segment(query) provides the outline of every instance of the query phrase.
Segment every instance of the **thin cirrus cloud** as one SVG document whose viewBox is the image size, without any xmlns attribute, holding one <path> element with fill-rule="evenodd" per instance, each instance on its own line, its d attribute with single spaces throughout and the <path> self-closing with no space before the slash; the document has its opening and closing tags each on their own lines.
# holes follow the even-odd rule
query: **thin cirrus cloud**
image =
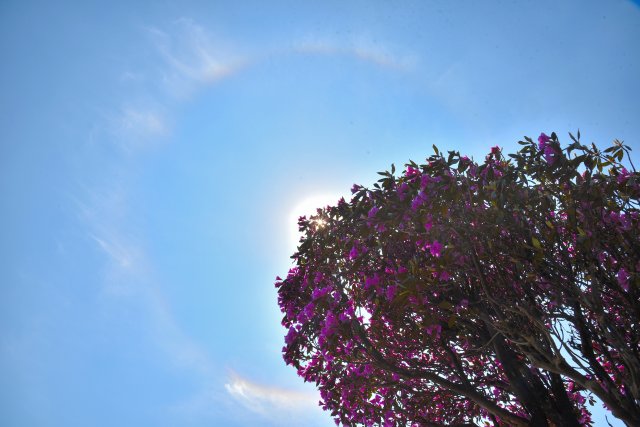
<svg viewBox="0 0 640 427">
<path fill-rule="evenodd" d="M 143 233 L 136 225 L 136 218 L 131 209 L 132 199 L 132 179 L 137 162 L 131 160 L 143 156 L 171 133 L 171 112 L 176 103 L 198 87 L 216 82 L 232 74 L 238 62 L 220 58 L 209 37 L 201 27 L 185 20 L 178 23 L 180 29 L 172 34 L 153 29 L 147 29 L 157 56 L 153 63 L 138 70 L 123 71 L 120 81 L 128 87 L 127 96 L 119 101 L 121 106 L 103 114 L 101 118 L 109 153 L 108 162 L 101 161 L 101 167 L 96 173 L 91 185 L 82 186 L 82 195 L 70 197 L 80 221 L 84 224 L 86 238 L 105 258 L 98 295 L 116 312 L 123 306 L 135 306 L 142 326 L 140 339 L 147 340 L 158 349 L 157 357 L 178 371 L 189 372 L 201 379 L 200 392 L 209 390 L 212 383 L 221 386 L 225 377 L 218 371 L 210 353 L 194 340 L 175 317 L 171 302 L 166 296 L 154 260 L 147 249 L 147 242 Z"/>
<path fill-rule="evenodd" d="M 225 388 L 230 396 L 251 411 L 266 417 L 272 417 L 292 415 L 318 408 L 319 397 L 311 393 L 301 391 L 291 390 L 256 383 L 234 372 L 230 372 Z"/>
<path fill-rule="evenodd" d="M 160 106 L 156 105 L 151 107 L 137 107 L 127 106 L 122 108 L 121 111 L 110 117 L 110 133 L 116 145 L 126 153 L 133 154 L 146 147 L 155 146 L 160 139 L 167 136 L 170 128 L 168 118 L 160 111 Z"/>
<path fill-rule="evenodd" d="M 417 66 L 418 58 L 415 54 L 408 53 L 404 53 L 397 47 L 385 42 L 376 40 L 370 37 L 361 36 L 346 40 L 334 40 L 330 38 L 315 36 L 310 36 L 302 40 L 293 44 L 293 52 L 303 54 L 328 55 L 337 55 L 350 56 L 365 62 L 384 68 L 393 69 L 399 71 L 409 71 L 413 69 Z"/>
<path fill-rule="evenodd" d="M 83 213 L 88 237 L 105 256 L 107 266 L 104 279 L 106 293 L 115 304 L 136 302 L 144 307 L 142 314 L 147 320 L 149 336 L 176 367 L 198 373 L 202 379 L 202 387 L 209 403 L 209 391 L 225 385 L 226 395 L 246 410 L 268 420 L 279 422 L 293 416 L 298 419 L 319 420 L 318 398 L 315 394 L 259 384 L 236 373 L 232 373 L 225 379 L 217 370 L 210 354 L 191 338 L 176 319 L 157 279 L 153 261 L 145 249 L 144 237 L 131 232 L 132 217 L 129 208 L 130 194 L 127 177 L 133 175 L 129 169 L 133 163 L 119 160 L 122 153 L 134 156 L 144 155 L 148 147 L 170 134 L 171 112 L 177 104 L 187 101 L 196 92 L 212 85 L 217 85 L 249 66 L 256 66 L 263 60 L 281 55 L 322 55 L 351 57 L 375 66 L 398 71 L 412 70 L 417 58 L 408 54 L 398 54 L 399 50 L 365 37 L 337 41 L 319 37 L 312 37 L 286 47 L 257 55 L 248 53 L 260 50 L 250 46 L 240 47 L 214 37 L 203 27 L 188 19 L 180 19 L 167 31 L 150 26 L 144 29 L 157 56 L 144 70 L 124 70 L 120 80 L 146 101 L 141 104 L 132 96 L 121 100 L 122 107 L 107 117 L 111 130 L 110 136 L 122 150 L 116 150 L 113 161 L 100 184 L 106 189 L 103 194 L 91 188 L 78 209 Z M 206 406 L 195 405 L 200 411 L 207 412 Z M 214 392 L 213 400 L 225 399 Z"/>
<path fill-rule="evenodd" d="M 141 137 L 154 136 L 160 136 L 165 134 L 167 130 L 167 125 L 165 120 L 159 112 L 142 109 L 138 109 L 130 107 L 125 107 L 121 113 L 119 126 L 122 131 L 133 136 Z"/>
<path fill-rule="evenodd" d="M 127 150 L 167 135 L 170 129 L 170 110 L 178 102 L 187 100 L 200 90 L 218 84 L 247 68 L 257 66 L 265 60 L 294 55 L 340 56 L 353 58 L 378 67 L 401 72 L 413 71 L 419 64 L 418 56 L 388 42 L 364 34 L 345 39 L 337 39 L 320 35 L 310 35 L 275 48 L 267 48 L 256 46 L 244 46 L 214 35 L 191 19 L 180 18 L 167 30 L 152 26 L 143 27 L 153 50 L 157 55 L 153 64 L 144 72 L 132 70 L 123 71 L 120 81 L 138 85 L 142 92 L 146 92 L 142 98 L 152 99 L 142 107 L 132 107 L 136 104 L 129 99 L 111 121 L 113 133 L 124 145 Z"/>
<path fill-rule="evenodd" d="M 176 31 L 168 32 L 155 27 L 147 27 L 146 31 L 154 48 L 161 58 L 161 64 L 159 72 L 159 84 L 172 95 L 178 98 L 183 98 L 193 92 L 197 87 L 214 84 L 233 75 L 244 67 L 250 62 L 246 54 L 242 54 L 240 49 L 230 43 L 216 39 L 205 29 L 190 19 L 182 18 L 175 23 Z"/>
<path fill-rule="evenodd" d="M 133 249 L 123 245 L 116 241 L 108 241 L 93 234 L 88 234 L 107 255 L 110 260 L 117 266 L 122 269 L 128 269 L 135 265 L 135 252 Z"/>
<path fill-rule="evenodd" d="M 419 61 L 418 56 L 390 43 L 363 34 L 346 39 L 336 39 L 319 35 L 310 35 L 301 39 L 295 39 L 284 48 L 267 48 L 256 46 L 245 46 L 214 36 L 204 28 L 190 19 L 182 18 L 175 22 L 173 31 L 165 31 L 155 27 L 145 27 L 146 31 L 154 48 L 162 60 L 159 83 L 174 96 L 181 98 L 191 94 L 197 88 L 215 84 L 238 73 L 248 67 L 255 66 L 265 59 L 291 54 L 342 56 L 349 56 L 376 66 L 401 71 L 409 71 L 415 68 Z"/>
<path fill-rule="evenodd" d="M 131 153 L 150 145 L 169 134 L 171 129 L 171 111 L 177 101 L 184 101 L 201 88 L 216 84 L 226 78 L 230 77 L 247 65 L 248 61 L 247 56 L 239 53 L 239 49 L 230 44 L 217 41 L 202 27 L 190 20 L 183 18 L 175 22 L 171 31 L 164 31 L 155 27 L 145 27 L 144 31 L 148 37 L 150 46 L 157 56 L 151 64 L 146 64 L 145 71 L 135 70 L 126 70 L 121 73 L 120 81 L 128 86 L 138 97 L 147 100 L 141 104 L 133 99 L 124 99 L 119 109 L 105 116 L 110 135 L 124 152 Z"/>
<path fill-rule="evenodd" d="M 327 418 L 318 405 L 319 397 L 314 393 L 287 389 L 264 384 L 260 384 L 232 370 L 228 370 L 227 379 L 223 380 L 224 388 L 222 388 L 220 379 L 215 376 L 207 376 L 206 381 L 201 390 L 183 401 L 178 402 L 171 407 L 171 411 L 187 419 L 220 418 L 231 417 L 236 420 L 244 420 L 253 423 L 260 419 L 260 425 L 295 426 L 303 425 L 314 426 L 323 426 L 328 424 Z"/>
<path fill-rule="evenodd" d="M 122 305 L 137 306 L 146 326 L 144 333 L 159 350 L 163 360 L 179 370 L 195 373 L 203 379 L 203 387 L 216 380 L 216 368 L 208 352 L 184 330 L 174 315 L 170 302 L 166 297 L 151 260 L 141 241 L 125 231 L 125 225 L 107 215 L 95 215 L 88 218 L 88 235 L 105 255 L 107 262 L 104 271 L 101 296 L 114 306 Z M 102 207 L 107 210 L 111 209 L 108 203 Z"/>
<path fill-rule="evenodd" d="M 170 302 L 166 297 L 153 260 L 146 249 L 146 242 L 133 224 L 130 208 L 131 196 L 128 188 L 127 170 L 123 166 L 104 169 L 108 172 L 104 177 L 108 182 L 99 187 L 84 187 L 83 197 L 70 196 L 70 201 L 75 208 L 79 220 L 84 224 L 86 238 L 104 255 L 104 264 L 97 294 L 117 312 L 120 306 L 138 306 L 142 322 L 146 327 L 142 332 L 148 340 L 160 350 L 161 359 L 177 369 L 193 372 L 211 382 L 215 376 L 215 365 L 208 354 L 199 343 L 192 339 L 175 318 Z"/>
</svg>

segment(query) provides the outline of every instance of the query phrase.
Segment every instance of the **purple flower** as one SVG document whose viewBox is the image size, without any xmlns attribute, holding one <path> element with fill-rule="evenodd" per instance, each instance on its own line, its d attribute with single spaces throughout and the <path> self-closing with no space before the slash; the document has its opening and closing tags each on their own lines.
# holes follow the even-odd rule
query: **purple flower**
<svg viewBox="0 0 640 427">
<path fill-rule="evenodd" d="M 429 246 L 429 248 L 431 255 L 435 257 L 439 257 L 441 255 L 441 251 L 443 247 L 441 243 L 440 243 L 436 240 L 434 240 Z"/>
<path fill-rule="evenodd" d="M 538 136 L 539 148 L 540 150 L 544 150 L 544 148 L 548 142 L 551 138 L 547 135 L 545 133 L 541 133 L 539 137 Z"/>
<path fill-rule="evenodd" d="M 373 221 L 372 221 L 375 217 L 377 213 L 379 210 L 379 208 L 375 206 L 373 206 L 369 211 L 367 215 L 368 219 L 367 224 L 368 226 L 372 226 L 373 225 Z"/>
<path fill-rule="evenodd" d="M 543 151 L 546 162 L 552 165 L 555 160 L 555 155 L 556 153 L 554 147 L 548 142 L 552 139 L 550 137 L 543 133 L 542 132 L 538 139 L 539 145 L 539 151 Z"/>
<path fill-rule="evenodd" d="M 627 271 L 623 268 L 620 268 L 620 269 L 617 274 L 617 278 L 618 282 L 623 289 L 628 292 L 629 290 L 629 275 Z"/>
<path fill-rule="evenodd" d="M 365 278 L 365 282 L 364 287 L 367 291 L 370 287 L 374 286 L 374 287 L 378 285 L 380 281 L 380 279 L 377 272 L 371 277 Z"/>
<path fill-rule="evenodd" d="M 328 294 L 331 289 L 330 285 L 325 287 L 323 288 L 317 288 L 313 290 L 312 295 L 312 300 L 316 300 Z"/>
<path fill-rule="evenodd" d="M 433 332 L 435 331 L 436 338 L 439 338 L 441 333 L 442 328 L 440 324 L 431 324 L 433 325 L 429 325 L 426 329 L 427 334 L 432 335 Z"/>
<path fill-rule="evenodd" d="M 418 175 L 420 173 L 418 169 L 411 167 L 413 166 L 408 166 L 406 171 L 405 172 L 405 176 L 410 177 L 412 177 Z"/>
<path fill-rule="evenodd" d="M 435 179 L 428 175 L 423 175 L 421 178 L 421 189 L 426 189 L 431 182 L 435 182 L 439 181 L 437 178 Z"/>
<path fill-rule="evenodd" d="M 297 336 L 298 335 L 296 330 L 292 327 L 290 327 L 288 332 L 285 338 L 285 342 L 288 346 L 289 345 L 294 341 Z"/>
<path fill-rule="evenodd" d="M 363 376 L 369 376 L 374 372 L 373 368 L 371 364 L 367 364 L 362 368 L 362 372 L 361 370 Z"/>
<path fill-rule="evenodd" d="M 392 301 L 395 295 L 397 290 L 397 286 L 395 285 L 391 285 L 387 287 L 386 294 L 387 300 Z"/>
<path fill-rule="evenodd" d="M 599 252 L 597 255 L 598 262 L 599 261 L 602 265 L 607 259 L 607 254 L 604 252 Z"/>
<path fill-rule="evenodd" d="M 354 245 L 350 251 L 349 254 L 349 259 L 353 260 L 354 259 L 358 256 L 358 251 L 355 245 Z"/>
<path fill-rule="evenodd" d="M 320 334 L 320 339 L 325 340 L 336 332 L 335 330 L 338 325 L 338 321 L 334 313 L 328 310 L 326 317 L 325 322 Z"/>
<path fill-rule="evenodd" d="M 415 211 L 427 201 L 427 197 L 425 193 L 421 191 L 417 194 L 417 195 L 412 201 L 411 207 L 412 211 Z"/>
<path fill-rule="evenodd" d="M 617 177 L 617 180 L 618 184 L 623 184 L 627 181 L 630 174 L 629 173 L 627 169 L 623 167 L 619 173 Z"/>
<path fill-rule="evenodd" d="M 544 149 L 544 156 L 547 163 L 552 164 L 555 160 L 555 151 L 551 145 L 546 145 Z"/>
<path fill-rule="evenodd" d="M 407 190 L 408 192 L 409 187 L 407 183 L 405 182 L 404 182 L 397 188 L 396 192 L 397 190 L 398 197 L 401 201 L 405 199 L 406 195 Z"/>
<path fill-rule="evenodd" d="M 306 305 L 303 311 L 303 312 L 307 319 L 310 319 L 313 315 L 313 311 L 315 307 L 315 303 L 311 302 L 310 303 Z"/>
</svg>

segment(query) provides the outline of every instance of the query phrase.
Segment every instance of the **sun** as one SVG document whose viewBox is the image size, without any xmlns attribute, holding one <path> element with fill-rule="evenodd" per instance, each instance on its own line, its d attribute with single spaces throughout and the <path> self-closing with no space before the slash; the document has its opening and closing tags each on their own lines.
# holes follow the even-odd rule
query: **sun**
<svg viewBox="0 0 640 427">
<path fill-rule="evenodd" d="M 305 216 L 309 217 L 316 214 L 316 210 L 327 206 L 328 205 L 334 206 L 343 195 L 336 193 L 322 193 L 305 197 L 294 205 L 289 214 L 288 219 L 287 227 L 289 231 L 289 248 L 293 251 L 298 246 L 300 235 L 297 224 L 299 216 Z M 316 223 L 317 226 L 321 227 L 326 224 L 321 220 Z"/>
</svg>

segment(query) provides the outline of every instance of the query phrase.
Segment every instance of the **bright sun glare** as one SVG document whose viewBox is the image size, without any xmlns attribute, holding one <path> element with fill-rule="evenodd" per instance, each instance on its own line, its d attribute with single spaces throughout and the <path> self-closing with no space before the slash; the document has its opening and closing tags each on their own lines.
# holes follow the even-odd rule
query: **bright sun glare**
<svg viewBox="0 0 640 427">
<path fill-rule="evenodd" d="M 326 193 L 306 197 L 294 206 L 289 215 L 287 226 L 289 230 L 289 245 L 292 251 L 297 247 L 300 236 L 297 223 L 299 216 L 308 216 L 315 215 L 318 208 L 322 208 L 328 205 L 335 205 L 342 196 L 335 193 Z M 324 225 L 321 221 L 316 224 L 320 226 Z"/>
</svg>

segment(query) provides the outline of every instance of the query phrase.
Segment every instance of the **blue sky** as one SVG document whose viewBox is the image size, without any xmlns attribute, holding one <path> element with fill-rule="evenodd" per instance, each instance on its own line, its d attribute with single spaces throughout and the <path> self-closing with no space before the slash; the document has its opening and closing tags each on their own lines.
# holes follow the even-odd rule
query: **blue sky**
<svg viewBox="0 0 640 427">
<path fill-rule="evenodd" d="M 0 195 L 3 199 L 0 214 L 0 422 L 7 426 L 332 426 L 332 421 L 315 406 L 318 397 L 280 359 L 283 336 L 272 279 L 287 272 L 295 245 L 295 215 L 347 194 L 353 182 L 371 184 L 376 171 L 429 155 L 433 144 L 480 158 L 495 144 L 515 151 L 518 138 L 556 131 L 566 142 L 568 133 L 580 129 L 585 141 L 605 145 L 617 137 L 640 151 L 640 7 L 632 1 L 609 1 L 475 2 L 469 1 L 385 2 L 174 2 L 1 2 L 0 11 Z"/>
</svg>

